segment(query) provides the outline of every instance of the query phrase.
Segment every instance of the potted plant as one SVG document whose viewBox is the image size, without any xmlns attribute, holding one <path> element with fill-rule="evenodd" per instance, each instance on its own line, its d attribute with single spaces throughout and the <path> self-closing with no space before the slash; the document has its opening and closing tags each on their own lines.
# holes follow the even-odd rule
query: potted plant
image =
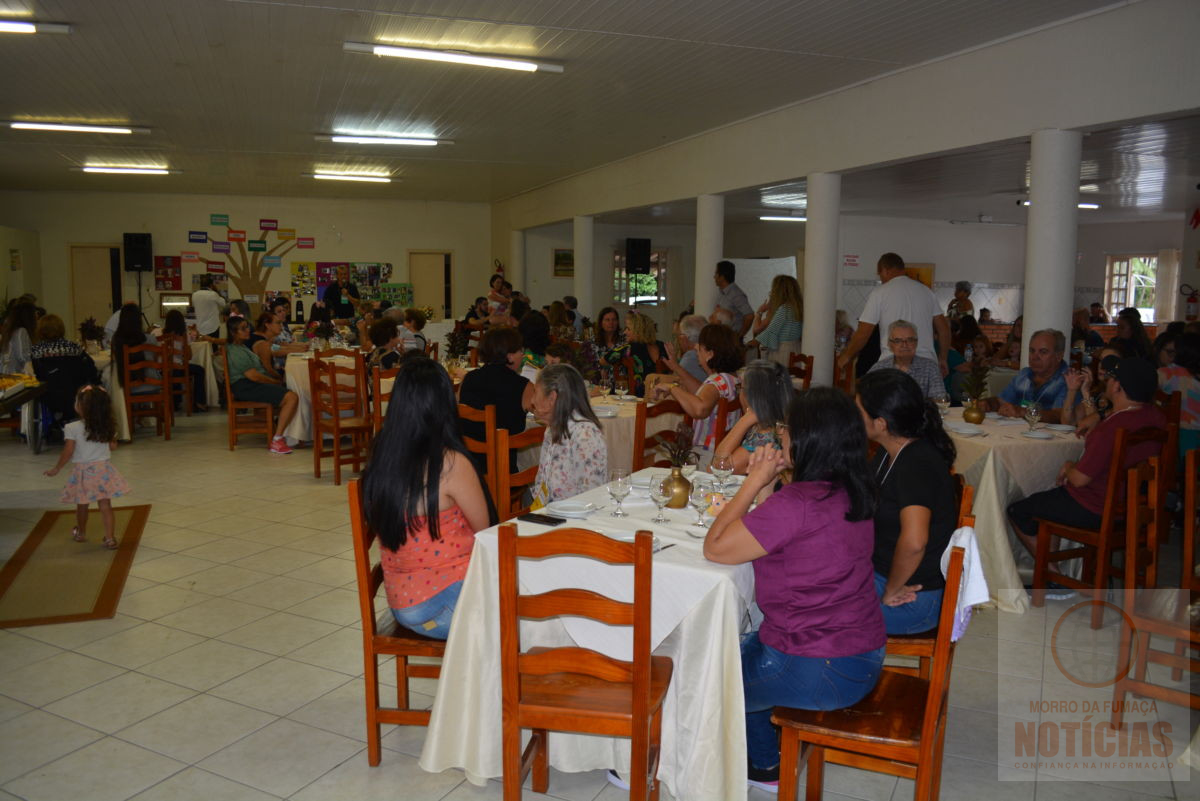
<svg viewBox="0 0 1200 801">
<path fill-rule="evenodd" d="M 982 423 L 985 418 L 985 412 L 979 403 L 988 392 L 988 383 L 989 367 L 981 360 L 972 361 L 970 370 L 962 384 L 964 403 L 963 420 L 969 423 L 977 424 Z"/>
<path fill-rule="evenodd" d="M 82 322 L 79 327 L 81 342 L 86 352 L 93 355 L 101 350 L 105 334 L 104 327 L 97 323 L 95 317 L 89 317 Z"/>
<path fill-rule="evenodd" d="M 682 475 L 682 470 L 694 453 L 692 445 L 694 432 L 691 425 L 682 422 L 672 431 L 659 433 L 654 436 L 660 447 L 666 454 L 671 466 L 671 472 L 666 481 L 670 488 L 670 499 L 666 505 L 669 508 L 685 508 L 688 504 L 688 498 L 692 488 L 690 481 Z"/>
</svg>

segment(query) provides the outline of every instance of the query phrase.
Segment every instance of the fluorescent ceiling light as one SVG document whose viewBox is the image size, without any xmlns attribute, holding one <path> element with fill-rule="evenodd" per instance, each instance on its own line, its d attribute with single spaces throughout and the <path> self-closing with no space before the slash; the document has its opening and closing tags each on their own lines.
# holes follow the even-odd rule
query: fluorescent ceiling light
<svg viewBox="0 0 1200 801">
<path fill-rule="evenodd" d="M 100 133 L 118 134 L 148 133 L 150 129 L 121 126 L 78 124 L 70 124 L 15 121 L 9 123 L 12 129 L 23 130 Z"/>
<path fill-rule="evenodd" d="M 1095 203 L 1089 203 L 1081 202 L 1077 204 L 1077 208 L 1085 210 L 1095 210 L 1100 208 L 1100 205 Z M 1020 200 L 1020 205 L 1028 207 L 1032 203 L 1028 200 Z"/>
<path fill-rule="evenodd" d="M 0 33 L 30 34 L 39 33 L 62 34 L 71 33 L 70 25 L 54 23 L 42 23 L 7 20 L 0 20 Z"/>
<path fill-rule="evenodd" d="M 367 53 L 374 55 L 470 65 L 529 72 L 548 72 L 561 73 L 565 70 L 562 65 L 506 57 L 473 55 L 464 51 L 428 49 L 354 42 L 344 42 L 344 51 Z"/>
<path fill-rule="evenodd" d="M 798 222 L 806 222 L 807 218 L 804 216 L 781 216 L 766 215 L 758 217 L 760 221 L 775 221 Z"/>
<path fill-rule="evenodd" d="M 393 180 L 387 173 L 347 173 L 324 171 L 317 171 L 312 174 L 312 178 L 323 180 L 334 180 L 368 182 L 381 183 L 389 183 Z"/>
<path fill-rule="evenodd" d="M 170 174 L 170 170 L 165 166 L 135 166 L 103 165 L 85 165 L 81 170 L 86 173 L 125 174 L 152 175 L 166 175 Z"/>
<path fill-rule="evenodd" d="M 336 143 L 390 145 L 435 146 L 444 141 L 433 138 L 392 135 L 379 135 L 373 136 L 361 135 L 335 134 L 328 137 L 317 137 L 321 139 L 327 139 Z"/>
</svg>

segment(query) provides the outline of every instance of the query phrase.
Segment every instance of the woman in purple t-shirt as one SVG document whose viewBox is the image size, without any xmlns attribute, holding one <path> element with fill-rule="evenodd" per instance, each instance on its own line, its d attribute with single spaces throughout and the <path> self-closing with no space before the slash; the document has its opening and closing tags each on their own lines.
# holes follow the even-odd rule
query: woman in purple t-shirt
<svg viewBox="0 0 1200 801">
<path fill-rule="evenodd" d="M 728 502 L 708 532 L 703 549 L 707 559 L 724 564 L 754 563 L 757 602 L 765 618 L 759 630 L 743 637 L 742 652 L 750 783 L 769 786 L 778 780 L 779 742 L 769 716 L 776 705 L 822 710 L 852 706 L 872 690 L 880 675 L 886 638 L 873 572 L 875 490 L 866 465 L 866 438 L 862 420 L 854 401 L 837 389 L 821 387 L 798 395 L 789 411 L 790 448 L 786 455 L 773 446 L 757 448 L 751 457 L 747 478 L 733 499 Z M 749 513 L 753 498 L 773 485 L 789 461 L 793 468 L 792 480 Z"/>
</svg>

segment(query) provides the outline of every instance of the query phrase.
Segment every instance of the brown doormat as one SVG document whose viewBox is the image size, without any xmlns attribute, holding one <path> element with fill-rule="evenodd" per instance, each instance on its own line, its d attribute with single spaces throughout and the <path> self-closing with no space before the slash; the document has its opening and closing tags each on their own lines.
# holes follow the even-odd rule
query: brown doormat
<svg viewBox="0 0 1200 801">
<path fill-rule="evenodd" d="M 115 534 L 120 546 L 114 551 L 102 546 L 104 527 L 99 510 L 90 510 L 86 543 L 75 542 L 70 535 L 75 524 L 75 510 L 46 512 L 22 544 L 0 570 L 0 627 L 18 627 L 114 617 L 116 609 L 151 506 L 114 507 Z"/>
</svg>

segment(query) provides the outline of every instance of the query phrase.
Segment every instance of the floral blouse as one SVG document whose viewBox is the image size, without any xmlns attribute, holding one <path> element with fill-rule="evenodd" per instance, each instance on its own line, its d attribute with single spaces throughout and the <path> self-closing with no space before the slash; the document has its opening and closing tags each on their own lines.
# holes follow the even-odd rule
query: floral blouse
<svg viewBox="0 0 1200 801">
<path fill-rule="evenodd" d="M 576 418 L 569 421 L 567 435 L 558 442 L 553 442 L 549 432 L 542 446 L 539 468 L 533 487 L 534 508 L 539 508 L 552 501 L 566 499 L 605 483 L 607 479 L 607 447 L 602 431 L 590 421 Z"/>
<path fill-rule="evenodd" d="M 718 444 L 715 440 L 715 426 L 719 405 L 714 405 L 712 412 L 703 420 L 696 420 L 694 424 L 694 446 L 711 451 Z M 739 381 L 736 375 L 728 373 L 712 373 L 705 380 L 701 386 L 710 385 L 716 388 L 720 397 L 728 401 L 736 401 L 738 394 Z M 727 426 L 731 428 L 740 416 L 740 407 L 728 415 Z"/>
</svg>

